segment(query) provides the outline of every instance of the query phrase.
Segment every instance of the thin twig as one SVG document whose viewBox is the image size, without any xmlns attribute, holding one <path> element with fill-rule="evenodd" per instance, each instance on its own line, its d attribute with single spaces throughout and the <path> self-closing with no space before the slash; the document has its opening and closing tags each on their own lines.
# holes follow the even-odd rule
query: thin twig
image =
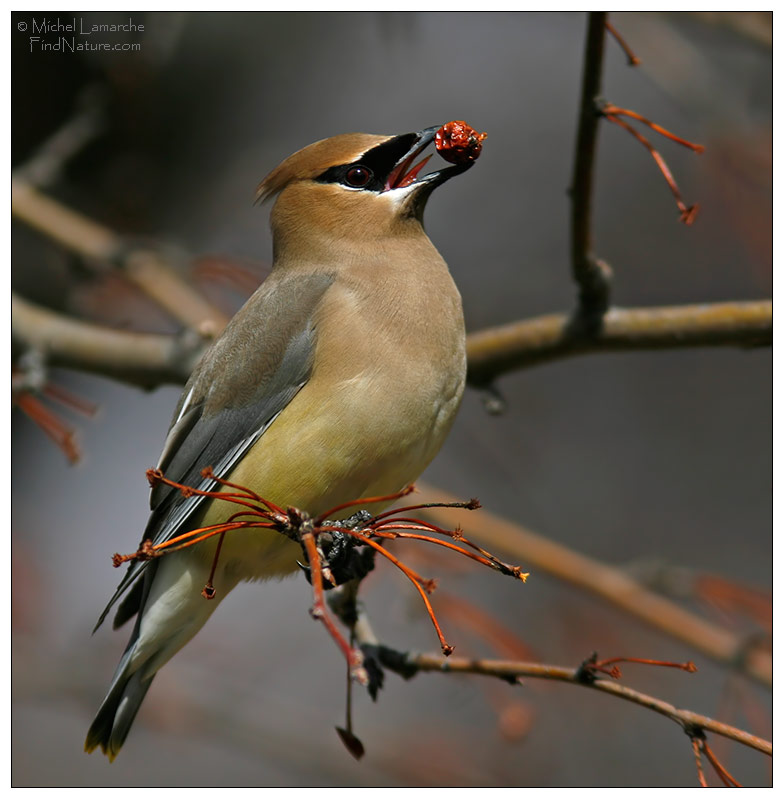
<svg viewBox="0 0 784 799">
<path fill-rule="evenodd" d="M 464 673 L 498 677 L 506 681 L 523 677 L 559 681 L 591 688 L 642 706 L 661 714 L 679 724 L 685 731 L 702 730 L 730 739 L 768 755 L 772 755 L 772 743 L 742 730 L 700 714 L 676 707 L 655 697 L 647 695 L 611 680 L 585 680 L 580 669 L 569 668 L 538 663 L 528 663 L 513 661 L 460 658 L 454 656 L 447 660 L 436 654 L 408 654 L 405 658 L 405 665 L 418 671 L 431 672 Z"/>
<path fill-rule="evenodd" d="M 610 665 L 620 663 L 632 663 L 679 669 L 692 673 L 697 671 L 696 665 L 691 661 L 683 662 L 665 661 L 656 659 L 620 656 L 594 662 L 593 667 L 599 669 L 603 669 Z M 620 675 L 620 668 L 618 671 Z"/>
<path fill-rule="evenodd" d="M 638 66 L 641 62 L 639 59 L 618 31 L 611 23 L 608 19 L 605 23 L 606 28 L 622 49 L 627 57 L 629 66 Z"/>
<path fill-rule="evenodd" d="M 670 131 L 636 112 L 630 109 L 623 108 L 606 102 L 601 108 L 602 113 L 606 116 L 627 116 L 643 123 L 659 134 L 699 154 L 703 153 L 705 149 L 704 145 L 697 144 L 678 136 Z"/>
<path fill-rule="evenodd" d="M 396 525 L 392 528 L 382 527 L 374 528 L 374 534 L 382 538 L 424 541 L 450 549 L 459 553 L 470 559 L 512 576 L 525 582 L 530 575 L 519 567 L 503 563 L 488 553 L 485 553 L 489 556 L 477 555 L 450 542 L 415 533 L 405 532 L 405 530 L 417 529 L 411 526 L 405 527 Z M 418 529 L 427 529 L 425 526 Z"/>
<path fill-rule="evenodd" d="M 146 476 L 152 488 L 161 483 L 179 490 L 183 497 L 199 496 L 238 505 L 245 509 L 228 516 L 226 521 L 194 529 L 157 543 L 147 539 L 136 552 L 124 555 L 117 553 L 111 557 L 115 568 L 126 562 L 146 561 L 202 543 L 216 536 L 220 537 L 209 578 L 202 593 L 205 598 L 212 599 L 216 595 L 212 584 L 224 535 L 240 529 L 259 529 L 274 530 L 301 544 L 307 555 L 314 594 L 312 615 L 321 621 L 341 649 L 355 677 L 366 684 L 367 677 L 358 654 L 343 638 L 328 613 L 324 599 L 323 574 L 335 586 L 335 582 L 323 558 L 318 539 L 323 534 L 339 533 L 373 550 L 391 562 L 408 578 L 420 595 L 439 639 L 444 655 L 450 655 L 454 648 L 446 640 L 427 595 L 435 589 L 437 581 L 421 577 L 373 538 L 405 538 L 439 544 L 504 574 L 524 581 L 528 576 L 520 567 L 506 564 L 465 538 L 459 530 L 446 530 L 406 517 L 396 518 L 384 513 L 377 517 L 364 518 L 361 525 L 325 522 L 324 516 L 352 507 L 399 499 L 413 492 L 415 487 L 409 486 L 391 495 L 352 500 L 337 506 L 321 516 L 312 518 L 292 506 L 285 510 L 248 488 L 216 476 L 210 466 L 201 471 L 202 478 L 214 481 L 219 487 L 198 488 L 169 480 L 160 469 L 149 469 Z M 399 524 L 405 529 L 421 529 L 454 538 L 474 550 L 480 552 L 480 556 L 448 542 L 417 534 L 396 532 Z M 473 499 L 466 502 L 449 502 L 449 508 L 475 509 L 479 503 Z M 421 508 L 421 504 L 400 509 L 400 513 Z M 233 493 L 225 488 L 236 489 Z"/>
<path fill-rule="evenodd" d="M 48 398 L 88 417 L 93 417 L 97 414 L 99 406 L 83 397 L 74 393 L 62 386 L 55 383 L 47 382 L 41 390 L 42 394 Z"/>
<path fill-rule="evenodd" d="M 300 527 L 301 539 L 308 558 L 314 597 L 314 601 L 311 610 L 312 617 L 322 623 L 343 653 L 352 677 L 362 685 L 366 685 L 368 681 L 368 675 L 363 665 L 363 656 L 360 650 L 353 648 L 350 643 L 345 640 L 327 611 L 322 578 L 322 565 L 317 548 L 311 522 Z"/>
<path fill-rule="evenodd" d="M 607 120 L 623 128 L 633 136 L 648 150 L 664 177 L 676 201 L 677 206 L 681 214 L 680 219 L 684 224 L 689 225 L 693 223 L 699 209 L 698 203 L 687 207 L 675 180 L 668 166 L 660 154 L 642 134 L 624 120 L 613 114 L 606 113 L 605 116 Z"/>
<path fill-rule="evenodd" d="M 21 393 L 15 399 L 15 403 L 62 451 L 71 464 L 77 463 L 81 457 L 81 451 L 77 443 L 75 430 L 62 421 L 59 416 L 44 405 L 40 400 L 28 393 Z"/>
<path fill-rule="evenodd" d="M 732 776 L 715 755 L 706 741 L 702 740 L 700 743 L 700 748 L 705 754 L 709 761 L 716 771 L 718 775 L 727 787 L 742 787 L 740 783 Z M 772 754 L 772 748 L 770 754 Z"/>
<path fill-rule="evenodd" d="M 730 665 L 763 685 L 770 686 L 772 682 L 772 663 L 770 654 L 741 637 L 715 625 L 684 609 L 677 604 L 645 588 L 625 572 L 581 554 L 552 540 L 483 510 L 463 517 L 461 521 L 466 533 L 496 552 L 503 553 L 513 561 L 523 562 L 532 573 L 545 572 L 603 598 L 641 620 L 719 661 Z M 452 502 L 455 498 L 448 493 L 420 483 L 420 493 L 433 501 Z M 448 510 L 434 508 L 424 512 L 443 526 L 450 525 L 451 514 Z"/>
<path fill-rule="evenodd" d="M 48 375 L 44 358 L 40 350 L 28 349 L 17 361 L 11 370 L 12 403 L 25 413 L 39 428 L 43 430 L 65 455 L 71 464 L 77 463 L 81 458 L 81 450 L 77 442 L 76 430 L 71 426 L 57 413 L 49 408 L 39 399 L 39 395 L 70 410 L 89 416 L 94 416 L 98 410 L 97 405 L 57 384 L 51 382 Z"/>
<path fill-rule="evenodd" d="M 452 625 L 467 630 L 487 643 L 494 651 L 504 658 L 530 661 L 538 659 L 531 646 L 522 639 L 520 633 L 500 621 L 490 612 L 457 594 L 440 591 L 435 605 L 440 616 L 450 619 Z"/>
<path fill-rule="evenodd" d="M 444 656 L 449 656 L 454 651 L 454 647 L 447 642 L 427 594 L 435 588 L 435 581 L 425 579 L 404 564 L 392 554 L 376 542 L 368 538 L 365 543 L 392 563 L 406 576 L 416 589 L 425 605 L 426 611 L 435 630 Z M 351 530 L 346 532 L 353 534 Z"/>
<path fill-rule="evenodd" d="M 692 737 L 691 743 L 695 758 L 696 767 L 697 769 L 699 782 L 702 787 L 708 787 L 704 772 L 702 765 L 700 741 L 697 737 Z"/>
</svg>

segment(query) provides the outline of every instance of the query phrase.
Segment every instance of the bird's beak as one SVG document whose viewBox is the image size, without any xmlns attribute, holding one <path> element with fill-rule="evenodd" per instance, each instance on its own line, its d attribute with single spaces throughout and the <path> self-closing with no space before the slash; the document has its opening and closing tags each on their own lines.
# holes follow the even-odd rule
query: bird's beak
<svg viewBox="0 0 784 799">
<path fill-rule="evenodd" d="M 396 137 L 395 141 L 403 142 L 407 139 L 411 139 L 411 144 L 405 153 L 397 162 L 389 174 L 384 186 L 384 191 L 406 187 L 415 183 L 429 186 L 431 190 L 450 178 L 467 170 L 473 165 L 473 161 L 452 165 L 419 177 L 420 172 L 430 159 L 432 155 L 428 155 L 420 161 L 415 163 L 417 158 L 434 140 L 440 126 L 433 126 L 416 133 L 406 134 Z"/>
</svg>

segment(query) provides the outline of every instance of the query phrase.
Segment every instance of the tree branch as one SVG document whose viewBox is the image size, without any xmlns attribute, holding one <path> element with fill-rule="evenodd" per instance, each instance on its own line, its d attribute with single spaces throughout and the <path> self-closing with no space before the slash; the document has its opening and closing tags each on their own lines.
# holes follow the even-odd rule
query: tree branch
<svg viewBox="0 0 784 799">
<path fill-rule="evenodd" d="M 54 200 L 24 181 L 14 178 L 12 182 L 12 214 L 59 244 L 85 258 L 107 262 L 121 268 L 123 274 L 168 312 L 173 318 L 205 335 L 214 336 L 224 328 L 228 321 L 227 317 L 184 281 L 180 277 L 157 252 L 148 248 L 133 248 L 121 237 L 108 228 Z"/>
<path fill-rule="evenodd" d="M 121 238 L 112 231 L 80 213 L 49 197 L 24 180 L 14 177 L 12 181 L 12 215 L 45 235 L 64 247 L 85 257 L 106 261 L 113 261 L 122 250 Z"/>
<path fill-rule="evenodd" d="M 461 528 L 472 540 L 497 552 L 503 552 L 515 562 L 531 569 L 535 579 L 537 570 L 547 573 L 600 597 L 676 639 L 682 641 L 718 661 L 736 668 L 741 672 L 768 687 L 772 685 L 772 658 L 763 648 L 710 623 L 658 594 L 646 589 L 625 572 L 574 551 L 563 545 L 484 510 L 480 510 L 461 520 Z M 428 485 L 418 484 L 424 500 L 445 503 L 455 501 L 450 494 Z M 445 528 L 455 523 L 448 509 L 431 508 L 422 512 Z"/>
<path fill-rule="evenodd" d="M 602 331 L 595 337 L 576 336 L 567 314 L 552 314 L 475 332 L 467 337 L 468 382 L 477 388 L 509 372 L 572 356 L 603 352 L 730 346 L 746 347 L 769 346 L 772 342 L 772 301 L 721 303 L 639 309 L 612 309 L 606 314 Z M 44 354 L 50 365 L 86 371 L 148 388 L 163 384 L 183 384 L 206 346 L 205 340 L 192 334 L 176 336 L 131 333 L 77 320 L 12 295 L 12 338 L 20 350 L 35 349 Z"/>
<path fill-rule="evenodd" d="M 485 387 L 505 372 L 572 355 L 603 351 L 677 348 L 699 346 L 756 346 L 772 344 L 772 305 L 770 301 L 694 305 L 643 309 L 606 309 L 609 296 L 608 267 L 591 255 L 590 208 L 598 117 L 594 97 L 599 90 L 606 14 L 592 11 L 589 22 L 572 192 L 572 264 L 574 277 L 580 287 L 580 302 L 574 315 L 553 314 L 472 333 L 467 339 L 468 381 L 476 387 Z M 160 254 L 148 248 L 131 248 L 120 235 L 38 191 L 32 184 L 15 177 L 12 181 L 12 214 L 81 257 L 121 266 L 122 273 L 175 318 L 208 339 L 217 335 L 229 320 L 186 283 Z M 143 347 L 132 353 L 142 340 L 137 335 L 101 328 L 89 347 L 77 331 L 87 336 L 90 327 L 39 308 L 37 319 L 58 330 L 70 320 L 69 334 L 57 341 L 48 329 L 36 335 L 27 324 L 22 331 L 14 319 L 14 337 L 47 351 L 53 364 L 94 372 L 148 387 L 161 383 L 180 382 L 181 364 L 172 363 L 169 350 L 183 348 L 182 340 L 167 344 L 163 337 L 145 338 Z M 187 363 L 195 363 L 197 343 L 185 342 Z M 25 308 L 18 299 L 13 300 L 15 314 Z M 24 324 L 31 314 L 26 313 L 19 321 Z"/>
<path fill-rule="evenodd" d="M 647 695 L 611 680 L 601 679 L 586 679 L 584 670 L 536 663 L 527 663 L 512 661 L 461 658 L 453 656 L 447 659 L 437 654 L 406 654 L 401 661 L 408 677 L 413 672 L 465 673 L 498 677 L 506 681 L 517 680 L 524 677 L 565 682 L 594 689 L 640 705 L 661 714 L 679 724 L 690 736 L 700 731 L 708 731 L 737 742 L 768 755 L 772 755 L 772 743 L 749 733 L 700 714 L 678 708 L 655 697 Z M 394 665 L 383 664 L 394 670 L 399 663 L 393 660 Z"/>
<path fill-rule="evenodd" d="M 596 100 L 600 94 L 607 12 L 589 12 L 583 69 L 583 76 L 571 192 L 572 205 L 571 222 L 571 260 L 573 277 L 579 288 L 578 306 L 574 321 L 589 332 L 599 331 L 602 315 L 608 309 L 611 272 L 609 266 L 595 257 L 592 251 L 591 208 L 595 156 L 600 118 L 596 110 Z"/>
<path fill-rule="evenodd" d="M 727 346 L 753 347 L 772 344 L 772 302 L 767 300 L 748 302 L 734 302 L 647 308 L 613 308 L 604 315 L 602 329 L 594 335 L 587 336 L 576 330 L 568 314 L 546 315 L 472 333 L 467 337 L 468 379 L 471 384 L 480 386 L 507 372 L 570 356 L 597 352 Z"/>
<path fill-rule="evenodd" d="M 162 384 L 184 384 L 205 346 L 204 340 L 189 330 L 179 336 L 147 334 L 119 331 L 95 324 L 79 321 L 36 305 L 12 294 L 12 335 L 15 348 L 22 351 L 39 351 L 48 365 L 76 369 L 106 376 L 146 388 L 152 388 Z"/>
</svg>

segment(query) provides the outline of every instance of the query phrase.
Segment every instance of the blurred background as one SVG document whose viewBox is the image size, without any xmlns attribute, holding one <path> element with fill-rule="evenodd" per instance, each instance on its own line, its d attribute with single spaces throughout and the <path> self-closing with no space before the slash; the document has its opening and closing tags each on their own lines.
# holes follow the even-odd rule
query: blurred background
<svg viewBox="0 0 784 799">
<path fill-rule="evenodd" d="M 255 185 L 285 157 L 311 141 L 347 131 L 396 134 L 461 118 L 489 135 L 479 164 L 431 198 L 425 224 L 462 290 L 468 331 L 573 307 L 575 291 L 569 271 L 568 202 L 586 20 L 583 13 L 58 13 L 61 21 L 144 24 L 144 32 L 101 34 L 102 41 L 141 44 L 134 52 L 56 52 L 30 42 L 32 19 L 57 16 L 25 11 L 12 19 L 12 164 L 18 170 L 78 109 L 94 108 L 101 127 L 46 190 L 124 236 L 163 242 L 180 256 L 183 270 L 217 303 L 236 309 L 247 287 L 226 281 L 226 273 L 258 283 L 272 257 L 267 208 L 252 207 Z M 354 729 L 368 751 L 360 763 L 348 756 L 333 728 L 344 723 L 345 670 L 337 649 L 307 614 L 312 595 L 304 579 L 243 586 L 225 600 L 203 632 L 158 675 L 118 761 L 83 754 L 83 739 L 130 632 L 91 628 L 120 578 L 109 558 L 135 548 L 148 515 L 145 470 L 155 464 L 180 389 L 168 386 L 149 393 L 93 376 L 57 370 L 51 379 L 101 407 L 94 420 L 62 413 L 78 429 L 83 458 L 76 467 L 17 409 L 12 416 L 13 670 L 13 783 L 17 786 L 697 785 L 692 748 L 675 724 L 648 711 L 582 689 L 530 680 L 516 688 L 491 679 L 422 674 L 408 683 L 390 673 L 377 703 L 355 690 Z M 658 564 L 671 574 L 713 574 L 762 593 L 771 590 L 771 351 L 727 348 L 582 356 L 515 373 L 498 382 L 509 408 L 500 418 L 488 415 L 477 392 L 468 390 L 453 433 L 423 479 L 600 560 L 626 569 Z M 761 299 L 772 294 L 772 14 L 612 14 L 611 18 L 643 63 L 633 70 L 612 39 L 606 45 L 604 96 L 707 148 L 701 157 L 662 139 L 656 140 L 688 202 L 702 209 L 693 227 L 681 225 L 670 191 L 645 149 L 615 125 L 601 125 L 594 216 L 596 251 L 614 267 L 613 304 L 627 306 Z M 696 661 L 698 674 L 628 665 L 623 678 L 633 687 L 769 738 L 771 693 L 576 588 L 535 572 L 524 586 L 451 556 L 411 550 L 411 564 L 441 582 L 434 600 L 456 654 L 491 657 L 506 655 L 469 627 L 463 600 L 504 626 L 520 657 L 576 667 L 591 652 Z M 17 222 L 13 227 L 13 287 L 22 296 L 60 311 L 130 329 L 174 332 L 176 325 L 120 279 L 81 261 Z M 400 650 L 437 651 L 437 642 L 416 593 L 399 574 L 379 563 L 363 591 L 378 636 Z M 771 764 L 763 755 L 712 739 L 726 766 L 743 785 L 769 785 Z M 683 604 L 742 635 L 767 635 L 766 622 L 691 594 Z"/>
</svg>

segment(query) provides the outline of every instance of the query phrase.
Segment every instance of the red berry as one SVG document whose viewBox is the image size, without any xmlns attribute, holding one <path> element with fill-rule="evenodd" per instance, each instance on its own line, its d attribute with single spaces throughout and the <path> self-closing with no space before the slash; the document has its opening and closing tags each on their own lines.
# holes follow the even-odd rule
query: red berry
<svg viewBox="0 0 784 799">
<path fill-rule="evenodd" d="M 480 155 L 482 148 L 482 143 L 487 137 L 486 133 L 478 133 L 464 121 L 451 121 L 442 126 L 435 135 L 435 146 L 440 155 L 450 163 L 459 164 L 476 160 Z"/>
</svg>

